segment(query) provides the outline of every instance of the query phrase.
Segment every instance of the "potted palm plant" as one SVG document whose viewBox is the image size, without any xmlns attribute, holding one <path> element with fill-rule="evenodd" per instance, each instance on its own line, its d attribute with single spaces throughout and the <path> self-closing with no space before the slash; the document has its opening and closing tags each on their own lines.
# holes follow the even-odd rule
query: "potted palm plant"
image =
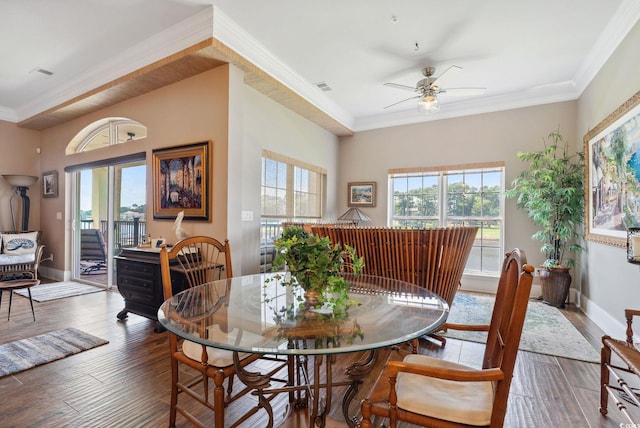
<svg viewBox="0 0 640 428">
<path fill-rule="evenodd" d="M 528 168 L 521 172 L 512 182 L 512 187 L 506 191 L 506 197 L 517 198 L 517 207 L 523 209 L 540 229 L 531 238 L 542 242 L 541 251 L 547 257 L 540 270 L 543 301 L 557 307 L 563 307 L 568 295 L 571 279 L 570 269 L 575 265 L 575 259 L 569 256 L 584 250 L 580 243 L 579 225 L 584 222 L 584 152 L 571 153 L 559 130 L 555 130 L 549 134 L 543 150 L 535 152 L 521 152 L 517 154 L 518 159 L 529 164 Z"/>
</svg>

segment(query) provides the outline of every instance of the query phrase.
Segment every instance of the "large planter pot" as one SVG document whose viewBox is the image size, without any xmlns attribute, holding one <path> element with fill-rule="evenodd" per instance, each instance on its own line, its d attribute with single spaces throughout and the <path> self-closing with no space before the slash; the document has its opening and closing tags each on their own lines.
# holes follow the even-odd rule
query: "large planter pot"
<svg viewBox="0 0 640 428">
<path fill-rule="evenodd" d="M 550 269 L 545 268 L 541 268 L 539 272 L 541 281 L 543 301 L 548 304 L 560 308 L 564 308 L 567 299 L 572 278 L 568 268 L 564 267 L 555 267 Z"/>
</svg>

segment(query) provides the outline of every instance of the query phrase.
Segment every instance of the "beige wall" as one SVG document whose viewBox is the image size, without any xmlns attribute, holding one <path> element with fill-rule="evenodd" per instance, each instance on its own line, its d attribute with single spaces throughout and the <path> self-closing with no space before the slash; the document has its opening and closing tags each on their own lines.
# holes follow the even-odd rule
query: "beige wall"
<svg viewBox="0 0 640 428">
<path fill-rule="evenodd" d="M 583 270 L 582 292 L 584 297 L 583 307 L 588 315 L 598 323 L 607 333 L 620 337 L 624 337 L 624 308 L 640 308 L 640 272 L 638 266 L 626 262 L 625 249 L 588 241 L 582 266 Z M 636 25 L 607 62 L 579 99 L 578 107 L 577 133 L 581 138 L 638 91 L 640 87 L 640 58 L 638 51 L 640 44 L 640 23 Z"/>
<path fill-rule="evenodd" d="M 505 182 L 507 187 L 522 168 L 522 163 L 516 159 L 516 152 L 537 150 L 543 147 L 543 139 L 553 130 L 559 128 L 567 141 L 576 142 L 575 128 L 576 106 L 574 102 L 565 102 L 479 115 L 421 123 L 412 125 L 361 132 L 353 136 L 342 138 L 340 149 L 339 201 L 340 209 L 346 209 L 346 184 L 351 181 L 377 181 L 377 206 L 362 210 L 373 219 L 372 225 L 386 225 L 388 205 L 387 170 L 394 168 L 459 165 L 467 163 L 505 161 Z M 539 243 L 530 238 L 536 229 L 523 211 L 516 209 L 514 200 L 507 200 L 505 214 L 505 251 L 518 246 L 526 252 L 529 263 L 538 266 L 544 261 L 539 249 Z"/>
<path fill-rule="evenodd" d="M 152 220 L 152 149 L 212 140 L 212 198 L 210 222 L 185 222 L 184 226 L 190 234 L 207 234 L 223 240 L 227 235 L 227 205 L 228 87 L 229 66 L 224 66 L 175 84 L 115 105 L 42 132 L 42 170 L 58 170 L 60 174 L 60 197 L 55 199 L 42 199 L 41 221 L 45 244 L 55 255 L 53 264 L 46 266 L 57 271 L 69 272 L 71 266 L 69 241 L 71 222 L 68 187 L 63 169 L 67 166 L 131 153 L 146 152 L 147 160 L 147 184 L 148 230 L 151 235 L 166 237 L 170 243 L 176 240 L 171 228 L 173 220 Z M 126 117 L 147 125 L 148 135 L 146 139 L 85 153 L 65 156 L 65 147 L 80 130 L 97 120 L 107 117 Z M 56 219 L 56 212 L 64 213 L 61 221 Z"/>
<path fill-rule="evenodd" d="M 29 229 L 38 230 L 40 226 L 41 170 L 40 161 L 41 155 L 36 152 L 40 146 L 40 132 L 19 128 L 15 123 L 0 121 L 0 150 L 2 154 L 0 158 L 0 174 L 14 174 L 38 176 L 38 181 L 26 192 L 30 200 L 30 210 Z M 14 231 L 10 208 L 13 204 L 16 230 L 21 228 L 22 208 L 21 198 L 17 195 L 15 191 L 4 179 L 0 179 L 0 231 Z"/>
<path fill-rule="evenodd" d="M 255 221 L 248 223 L 243 222 L 243 242 L 251 244 L 246 246 L 249 272 L 257 272 L 259 264 L 258 255 L 255 250 L 259 243 L 260 190 L 261 178 L 261 155 L 264 148 L 326 169 L 328 178 L 327 189 L 328 204 L 325 211 L 327 218 L 336 218 L 336 191 L 339 198 L 342 194 L 337 188 L 338 164 L 338 138 L 245 85 L 243 95 L 244 102 L 243 119 L 244 144 L 243 149 L 243 188 L 239 189 L 242 201 L 242 210 L 251 210 Z"/>
</svg>

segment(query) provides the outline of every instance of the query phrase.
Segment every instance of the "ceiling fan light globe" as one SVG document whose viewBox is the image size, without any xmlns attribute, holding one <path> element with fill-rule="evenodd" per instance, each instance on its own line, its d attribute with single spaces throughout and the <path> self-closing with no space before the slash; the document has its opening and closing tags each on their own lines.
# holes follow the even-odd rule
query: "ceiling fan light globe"
<svg viewBox="0 0 640 428">
<path fill-rule="evenodd" d="M 434 113 L 440 111 L 440 104 L 436 96 L 431 95 L 427 95 L 418 101 L 417 106 L 418 112 L 423 113 Z"/>
</svg>

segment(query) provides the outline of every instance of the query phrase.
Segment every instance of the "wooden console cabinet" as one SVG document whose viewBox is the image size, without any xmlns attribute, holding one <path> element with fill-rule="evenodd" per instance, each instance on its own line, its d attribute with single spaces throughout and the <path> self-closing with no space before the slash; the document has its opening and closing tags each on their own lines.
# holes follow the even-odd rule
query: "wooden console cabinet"
<svg viewBox="0 0 640 428">
<path fill-rule="evenodd" d="M 164 331 L 157 320 L 157 312 L 164 300 L 159 253 L 159 249 L 145 248 L 127 248 L 122 251 L 120 255 L 115 257 L 117 273 L 116 278 L 118 289 L 125 301 L 125 308 L 116 315 L 118 319 L 123 320 L 127 318 L 128 313 L 133 313 L 156 321 L 155 332 Z M 173 290 L 174 294 L 185 289 L 184 277 L 177 277 L 173 279 Z"/>
</svg>

